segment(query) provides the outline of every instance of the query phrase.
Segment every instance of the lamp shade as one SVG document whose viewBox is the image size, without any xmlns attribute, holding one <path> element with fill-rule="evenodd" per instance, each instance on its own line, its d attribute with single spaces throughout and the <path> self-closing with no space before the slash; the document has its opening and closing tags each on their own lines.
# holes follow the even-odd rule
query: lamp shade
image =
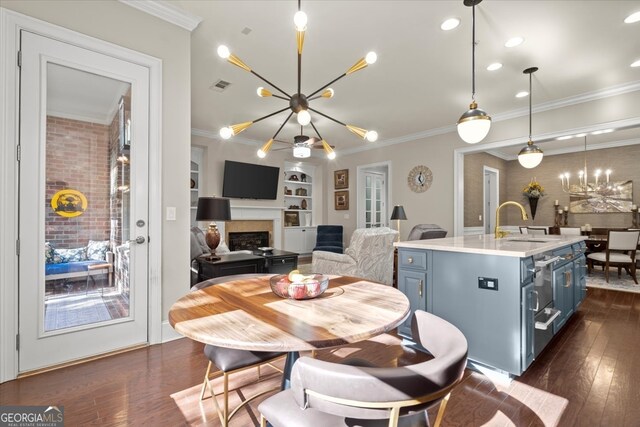
<svg viewBox="0 0 640 427">
<path fill-rule="evenodd" d="M 390 219 L 393 220 L 407 220 L 407 219 L 403 206 L 397 205 L 393 208 Z"/>
<path fill-rule="evenodd" d="M 533 168 L 539 165 L 543 158 L 543 151 L 538 147 L 534 144 L 530 142 L 528 145 L 522 148 L 518 155 L 518 160 L 521 165 L 526 168 Z"/>
<path fill-rule="evenodd" d="M 196 214 L 196 221 L 202 221 L 231 220 L 230 200 L 226 198 L 210 197 L 199 197 Z"/>
</svg>

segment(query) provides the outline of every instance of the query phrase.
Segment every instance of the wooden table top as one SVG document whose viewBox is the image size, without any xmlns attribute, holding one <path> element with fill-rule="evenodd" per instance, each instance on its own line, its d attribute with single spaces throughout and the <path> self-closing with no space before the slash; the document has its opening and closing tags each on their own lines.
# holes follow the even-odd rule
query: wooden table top
<svg viewBox="0 0 640 427">
<path fill-rule="evenodd" d="M 332 276 L 327 290 L 317 298 L 299 301 L 280 298 L 271 291 L 269 284 L 269 275 L 217 284 L 193 291 L 179 299 L 169 310 L 169 321 L 176 331 L 186 337 L 208 344 L 245 350 L 264 351 L 300 351 L 332 347 L 365 340 L 389 331 L 400 325 L 410 313 L 410 306 L 407 297 L 397 289 L 358 278 L 342 276 Z"/>
</svg>

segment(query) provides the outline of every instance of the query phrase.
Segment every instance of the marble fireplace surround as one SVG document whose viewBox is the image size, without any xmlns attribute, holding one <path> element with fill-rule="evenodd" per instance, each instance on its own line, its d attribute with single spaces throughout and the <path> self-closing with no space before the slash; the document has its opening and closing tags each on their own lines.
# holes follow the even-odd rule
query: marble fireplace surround
<svg viewBox="0 0 640 427">
<path fill-rule="evenodd" d="M 219 228 L 224 227 L 225 242 L 228 242 L 229 232 L 269 231 L 270 236 L 270 246 L 281 250 L 283 246 L 282 237 L 282 217 L 283 207 L 236 206 L 238 207 L 231 206 L 231 216 L 232 220 L 217 224 Z"/>
</svg>

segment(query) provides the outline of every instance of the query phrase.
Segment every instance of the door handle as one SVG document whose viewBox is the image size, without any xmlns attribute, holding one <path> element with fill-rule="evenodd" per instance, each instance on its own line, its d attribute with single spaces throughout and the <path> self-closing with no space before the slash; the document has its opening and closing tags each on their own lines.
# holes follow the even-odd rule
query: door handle
<svg viewBox="0 0 640 427">
<path fill-rule="evenodd" d="M 141 244 L 145 243 L 146 240 L 145 237 L 141 236 L 139 236 L 134 239 L 126 241 L 129 243 L 132 243 Z"/>
<path fill-rule="evenodd" d="M 411 264 L 413 263 L 413 259 L 412 257 L 408 257 L 407 260 L 408 263 Z"/>
<path fill-rule="evenodd" d="M 531 311 L 538 311 L 539 309 L 539 295 L 537 291 L 535 290 L 530 291 L 533 293 L 535 293 L 536 297 L 536 307 Z"/>
<path fill-rule="evenodd" d="M 423 280 L 419 280 L 419 296 L 422 296 L 423 294 Z"/>
</svg>

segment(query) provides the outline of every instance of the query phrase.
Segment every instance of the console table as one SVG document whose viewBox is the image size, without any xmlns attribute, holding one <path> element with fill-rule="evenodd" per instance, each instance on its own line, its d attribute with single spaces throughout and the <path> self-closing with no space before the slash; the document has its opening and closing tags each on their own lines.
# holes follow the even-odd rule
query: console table
<svg viewBox="0 0 640 427">
<path fill-rule="evenodd" d="M 256 251 L 252 254 L 242 253 L 234 253 L 225 255 L 221 255 L 219 260 L 211 260 L 206 257 L 198 257 L 196 260 L 198 267 L 198 276 L 197 281 L 201 282 L 212 278 L 224 276 L 241 274 L 272 273 L 283 274 L 297 268 L 298 254 L 296 253 L 274 249 L 273 251 L 268 252 Z"/>
</svg>

